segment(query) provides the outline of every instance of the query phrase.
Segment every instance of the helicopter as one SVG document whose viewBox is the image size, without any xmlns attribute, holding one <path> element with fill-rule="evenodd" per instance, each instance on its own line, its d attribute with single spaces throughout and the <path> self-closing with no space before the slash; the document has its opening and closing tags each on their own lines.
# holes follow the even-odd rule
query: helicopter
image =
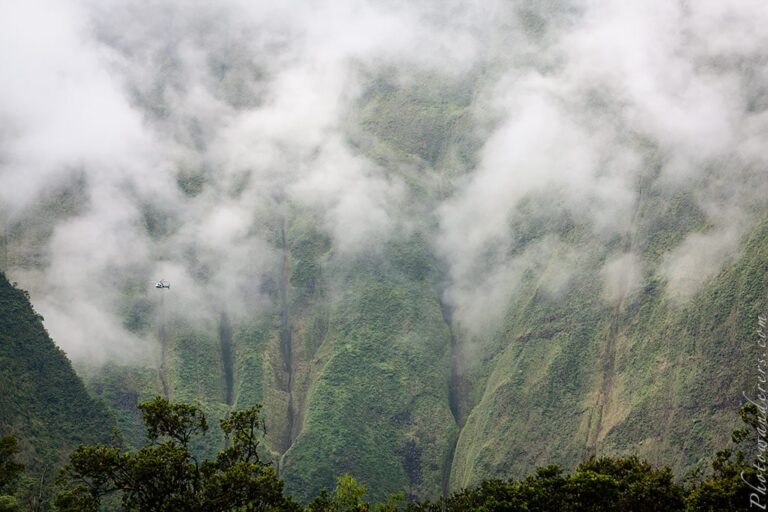
<svg viewBox="0 0 768 512">
<path fill-rule="evenodd" d="M 165 288 L 170 289 L 170 284 L 167 280 L 161 279 L 155 283 L 155 288 L 160 289 Z"/>
</svg>

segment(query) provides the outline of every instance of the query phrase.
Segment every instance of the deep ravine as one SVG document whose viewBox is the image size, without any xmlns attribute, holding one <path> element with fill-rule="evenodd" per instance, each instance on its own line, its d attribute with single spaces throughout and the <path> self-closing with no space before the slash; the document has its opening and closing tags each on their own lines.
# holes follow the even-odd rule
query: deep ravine
<svg viewBox="0 0 768 512">
<path fill-rule="evenodd" d="M 440 306 L 443 319 L 449 331 L 450 339 L 450 369 L 448 385 L 448 400 L 450 409 L 456 425 L 458 429 L 455 439 L 452 441 L 447 459 L 443 470 L 442 487 L 443 496 L 450 495 L 450 478 L 452 471 L 453 461 L 460 434 L 464 424 L 465 419 L 462 415 L 461 408 L 462 385 L 461 372 L 461 359 L 459 343 L 453 328 L 452 317 L 452 310 L 450 306 L 442 301 L 440 301 Z"/>
<path fill-rule="evenodd" d="M 158 376 L 163 397 L 168 400 L 171 399 L 167 376 L 168 368 L 169 336 L 168 337 L 167 321 L 165 307 L 165 297 L 164 290 L 161 289 L 160 305 L 159 309 L 160 315 L 160 323 L 158 335 L 160 343 L 160 360 L 158 368 Z"/>
<path fill-rule="evenodd" d="M 611 395 L 615 382 L 617 351 L 617 344 L 621 332 L 620 328 L 629 290 L 628 275 L 623 275 L 620 287 L 620 294 L 612 308 L 602 357 L 601 382 L 595 405 L 589 423 L 586 444 L 588 450 L 591 455 L 597 455 L 597 448 L 605 429 L 605 418 L 607 409 L 610 405 Z M 641 176 L 638 186 L 638 191 L 631 223 L 627 232 L 624 236 L 624 253 L 629 254 L 635 254 L 637 242 L 637 231 L 644 204 L 644 193 L 647 185 Z"/>
<path fill-rule="evenodd" d="M 280 242 L 282 249 L 280 268 L 279 296 L 280 302 L 280 348 L 284 362 L 284 367 L 287 377 L 284 391 L 288 394 L 286 432 L 283 438 L 283 444 L 280 451 L 284 454 L 291 446 L 295 438 L 294 431 L 293 374 L 292 335 L 290 321 L 290 310 L 288 298 L 288 284 L 289 266 L 288 250 L 285 232 L 285 219 L 281 219 L 280 228 Z"/>
<path fill-rule="evenodd" d="M 232 339 L 232 329 L 230 320 L 226 312 L 222 311 L 220 315 L 219 328 L 219 340 L 222 364 L 223 366 L 224 390 L 224 396 L 226 404 L 230 407 L 234 405 L 234 361 Z"/>
</svg>

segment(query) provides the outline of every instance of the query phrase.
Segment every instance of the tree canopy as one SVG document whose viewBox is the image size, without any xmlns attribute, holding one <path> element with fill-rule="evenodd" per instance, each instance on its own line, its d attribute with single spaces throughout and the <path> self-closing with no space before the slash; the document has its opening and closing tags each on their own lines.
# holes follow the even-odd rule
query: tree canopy
<svg viewBox="0 0 768 512">
<path fill-rule="evenodd" d="M 488 479 L 476 487 L 461 490 L 438 500 L 408 503 L 401 492 L 383 503 L 371 504 L 365 501 L 366 488 L 351 475 L 341 474 L 333 491 L 324 490 L 304 509 L 283 493 L 283 486 L 271 464 L 262 460 L 259 446 L 264 430 L 260 406 L 232 412 L 219 422 L 226 437 L 226 446 L 213 460 L 198 460 L 189 444 L 208 430 L 207 418 L 199 406 L 172 402 L 159 397 L 139 405 L 147 431 L 147 445 L 133 452 L 116 445 L 79 446 L 61 472 L 55 505 L 61 512 L 97 512 L 106 503 L 128 511 L 151 512 L 179 511 L 204 512 L 232 511 L 381 512 L 436 512 L 493 511 L 526 512 L 561 510 L 567 512 L 644 512 L 749 510 L 751 489 L 743 480 L 759 482 L 757 457 L 749 457 L 747 449 L 760 432 L 759 412 L 753 404 L 740 409 L 745 426 L 733 432 L 733 445 L 717 452 L 708 471 L 693 472 L 685 482 L 676 481 L 670 468 L 655 466 L 633 455 L 618 457 L 594 456 L 579 464 L 570 475 L 557 465 L 542 466 L 524 479 Z M 16 451 L 15 438 L 8 436 L 0 438 L 0 494 L 11 491 L 23 467 L 12 459 Z M 0 510 L 18 510 L 18 504 L 9 496 L 0 496 Z"/>
<path fill-rule="evenodd" d="M 195 405 L 170 403 L 161 396 L 139 405 L 147 431 L 148 444 L 136 451 L 128 451 L 116 446 L 99 445 L 81 446 L 73 453 L 60 478 L 61 490 L 55 500 L 56 506 L 63 512 L 97 511 L 106 496 L 118 495 L 124 510 L 145 512 L 188 511 L 192 512 L 300 510 L 299 506 L 283 495 L 283 486 L 271 465 L 259 458 L 259 442 L 264 429 L 259 406 L 233 412 L 219 422 L 227 440 L 227 447 L 212 460 L 199 461 L 190 448 L 190 441 L 208 430 L 207 420 L 201 409 Z"/>
</svg>

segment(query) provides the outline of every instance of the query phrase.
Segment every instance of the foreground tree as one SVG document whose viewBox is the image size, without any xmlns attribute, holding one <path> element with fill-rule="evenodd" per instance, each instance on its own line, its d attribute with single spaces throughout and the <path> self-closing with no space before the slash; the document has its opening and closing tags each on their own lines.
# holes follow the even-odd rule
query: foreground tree
<svg viewBox="0 0 768 512">
<path fill-rule="evenodd" d="M 18 452 L 18 446 L 17 439 L 12 435 L 0 436 L 0 512 L 9 512 L 19 510 L 19 506 L 16 499 L 12 494 L 25 467 L 14 459 Z"/>
<path fill-rule="evenodd" d="M 675 483 L 671 469 L 665 466 L 657 468 L 635 456 L 627 456 L 619 458 L 606 457 L 592 458 L 580 464 L 565 486 L 568 492 L 570 510 L 609 511 L 620 510 L 638 512 L 659 512 L 683 510 L 684 504 L 684 490 Z"/>
<path fill-rule="evenodd" d="M 711 464 L 711 469 L 707 478 L 703 477 L 701 473 L 694 473 L 691 477 L 692 484 L 687 500 L 687 512 L 716 512 L 724 510 L 734 511 L 763 510 L 768 501 L 764 494 L 757 490 L 765 485 L 760 479 L 764 479 L 763 471 L 758 471 L 759 468 L 765 469 L 765 453 L 758 450 L 760 442 L 765 439 L 765 430 L 761 429 L 760 412 L 754 404 L 749 403 L 739 410 L 744 426 L 734 431 L 732 435 L 733 446 L 717 452 Z M 756 488 L 751 488 L 746 482 L 751 482 Z"/>
<path fill-rule="evenodd" d="M 667 467 L 657 468 L 633 456 L 619 458 L 603 457 L 589 459 L 578 466 L 573 474 L 565 475 L 559 466 L 551 465 L 537 469 L 535 474 L 521 480 L 485 480 L 476 488 L 462 490 L 434 503 L 424 503 L 411 505 L 408 510 L 433 512 L 444 511 L 456 512 L 472 510 L 518 512 L 543 512 L 555 510 L 574 512 L 666 512 L 683 510 L 683 489 L 674 483 L 671 470 Z"/>
<path fill-rule="evenodd" d="M 271 465 L 260 460 L 258 448 L 265 427 L 260 417 L 260 406 L 233 412 L 219 423 L 227 439 L 227 447 L 213 460 L 199 461 L 190 450 L 190 441 L 208 430 L 207 420 L 201 409 L 193 405 L 171 403 L 160 397 L 139 405 L 147 430 L 148 444 L 136 452 L 126 451 L 118 447 L 101 445 L 81 446 L 72 455 L 69 463 L 62 470 L 59 482 L 61 489 L 54 502 L 62 512 L 96 512 L 106 496 L 118 495 L 124 510 L 145 512 L 184 511 L 192 512 L 302 510 L 299 506 L 283 495 L 283 486 Z"/>
<path fill-rule="evenodd" d="M 115 446 L 98 445 L 78 447 L 62 471 L 59 481 L 61 489 L 54 502 L 61 512 L 96 512 L 108 496 L 112 505 L 122 504 L 122 510 L 147 512 L 180 511 L 202 512 L 237 511 L 300 511 L 301 507 L 283 495 L 283 486 L 271 465 L 260 460 L 259 445 L 264 429 L 259 406 L 235 412 L 219 422 L 227 440 L 226 448 L 213 460 L 199 461 L 190 450 L 190 441 L 208 430 L 207 420 L 201 409 L 193 405 L 171 403 L 159 397 L 139 405 L 147 428 L 148 444 L 134 453 Z M 634 456 L 592 458 L 582 463 L 569 475 L 556 465 L 543 467 L 522 480 L 485 480 L 478 487 L 465 489 L 432 502 L 406 503 L 403 494 L 394 495 L 386 503 L 370 504 L 365 501 L 366 487 L 350 475 L 339 476 L 334 493 L 324 490 L 309 505 L 307 512 L 394 512 L 398 511 L 461 512 L 469 511 L 528 512 L 558 510 L 566 512 L 614 512 L 731 511 L 748 510 L 756 498 L 758 509 L 764 503 L 759 490 L 763 482 L 763 452 L 752 453 L 756 440 L 764 440 L 765 421 L 755 406 L 750 404 L 742 408 L 741 415 L 746 427 L 733 432 L 733 447 L 717 452 L 710 472 L 693 474 L 686 487 L 675 482 L 671 470 L 667 466 L 656 467 Z M 22 467 L 13 461 L 16 447 L 14 438 L 0 438 L 0 495 L 12 488 Z M 18 503 L 10 496 L 0 496 L 0 510 L 18 510 Z M 744 480 L 755 483 L 750 487 Z"/>
<path fill-rule="evenodd" d="M 351 474 L 344 474 L 336 478 L 337 483 L 333 494 L 329 493 L 327 489 L 322 489 L 320 493 L 309 505 L 305 512 L 397 512 L 404 509 L 407 504 L 403 493 L 394 494 L 385 502 L 371 505 L 363 500 L 367 491 L 365 486 L 359 482 Z"/>
</svg>

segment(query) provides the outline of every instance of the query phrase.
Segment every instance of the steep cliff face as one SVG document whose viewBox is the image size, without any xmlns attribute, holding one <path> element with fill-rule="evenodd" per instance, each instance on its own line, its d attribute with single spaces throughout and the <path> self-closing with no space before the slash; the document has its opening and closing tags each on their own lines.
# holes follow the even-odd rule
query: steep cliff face
<svg viewBox="0 0 768 512">
<path fill-rule="evenodd" d="M 495 354 L 486 362 L 492 367 L 487 378 L 477 377 L 484 390 L 462 429 L 452 467 L 451 486 L 457 489 L 493 475 L 526 473 L 536 466 L 555 461 L 568 467 L 593 454 L 634 453 L 658 463 L 670 464 L 679 475 L 702 462 L 705 456 L 727 441 L 730 432 L 737 423 L 735 411 L 743 401 L 742 392 L 753 390 L 758 353 L 755 344 L 758 316 L 766 310 L 768 226 L 764 221 L 748 236 L 736 261 L 713 279 L 683 306 L 665 296 L 654 274 L 647 274 L 636 290 L 611 308 L 600 297 L 599 277 L 586 270 L 563 297 L 553 300 L 541 294 L 532 283 L 530 297 L 512 305 Z M 645 257 L 652 260 L 652 252 L 645 252 Z M 605 258 L 602 253 L 588 258 Z"/>
<path fill-rule="evenodd" d="M 456 428 L 449 406 L 448 389 L 450 358 L 449 332 L 442 319 L 438 297 L 429 280 L 429 267 L 417 241 L 392 246 L 383 254 L 330 270 L 335 279 L 342 279 L 346 286 L 329 290 L 326 323 L 314 354 L 304 349 L 310 378 L 305 394 L 301 429 L 283 458 L 284 474 L 288 487 L 303 496 L 311 496 L 321 487 L 331 484 L 328 475 L 347 471 L 380 482 L 373 490 L 381 496 L 401 489 L 414 496 L 434 494 L 440 487 Z M 306 334 L 300 338 L 309 341 L 316 336 Z"/>
<path fill-rule="evenodd" d="M 501 323 L 480 336 L 468 332 L 445 295 L 446 272 L 433 247 L 434 223 L 426 213 L 410 229 L 377 248 L 345 257 L 310 212 L 293 209 L 268 221 L 277 253 L 273 270 L 261 286 L 271 301 L 246 321 L 217 311 L 207 322 L 167 321 L 168 346 L 162 370 L 167 376 L 170 398 L 202 401 L 213 414 L 225 414 L 229 408 L 263 402 L 267 419 L 266 447 L 291 492 L 306 500 L 341 473 L 352 472 L 368 485 L 375 499 L 403 488 L 412 497 L 432 496 L 495 476 L 522 475 L 541 464 L 558 463 L 570 467 L 594 453 L 636 453 L 683 473 L 724 442 L 734 423 L 741 390 L 749 387 L 751 348 L 748 341 L 759 311 L 766 309 L 766 223 L 744 236 L 740 250 L 692 296 L 681 300 L 669 291 L 663 270 L 669 250 L 693 234 L 711 231 L 691 192 L 667 187 L 651 167 L 639 188 L 627 231 L 600 240 L 588 222 L 550 204 L 546 196 L 533 196 L 517 213 L 510 259 L 533 247 L 547 247 L 508 294 L 509 302 Z M 462 91 L 445 107 L 430 111 L 430 99 L 412 90 L 374 90 L 362 110 L 376 113 L 362 120 L 373 134 L 387 121 L 387 108 L 412 112 L 411 138 L 422 141 L 417 147 L 402 149 L 396 133 L 372 138 L 365 149 L 393 169 L 401 161 L 424 162 L 429 158 L 466 166 L 474 154 L 462 121 Z M 410 167 L 400 171 L 412 181 L 415 206 L 440 195 L 440 183 Z"/>
<path fill-rule="evenodd" d="M 146 276 L 148 265 L 137 264 L 112 281 L 119 317 L 127 331 L 152 344 L 145 361 L 78 366 L 90 389 L 109 403 L 128 443 L 138 443 L 143 437 L 135 404 L 157 393 L 180 401 L 198 401 L 212 417 L 222 417 L 233 408 L 263 403 L 267 427 L 264 446 L 291 493 L 305 501 L 346 471 L 365 482 L 374 501 L 402 489 L 412 498 L 430 497 L 492 477 L 521 476 L 539 464 L 557 463 L 570 467 L 594 453 L 636 453 L 655 462 L 672 464 L 679 475 L 708 455 L 730 435 L 742 390 L 750 390 L 754 353 L 750 342 L 757 316 L 768 308 L 768 230 L 763 203 L 752 205 L 733 246 L 712 273 L 690 287 L 683 279 L 697 275 L 696 260 L 680 275 L 669 272 L 669 254 L 687 242 L 723 229 L 703 210 L 698 196 L 707 179 L 690 184 L 670 183 L 659 170 L 660 149 L 640 141 L 642 163 L 621 229 L 605 229 L 581 207 L 575 208 L 566 185 L 530 187 L 501 222 L 503 243 L 477 249 L 476 281 L 457 275 L 449 260 L 487 226 L 471 223 L 453 247 L 440 247 L 445 199 L 459 195 L 482 158 L 483 137 L 493 130 L 493 122 L 474 118 L 476 96 L 488 79 L 483 69 L 466 76 L 399 81 L 379 76 L 371 78 L 349 117 L 348 144 L 382 173 L 398 177 L 404 199 L 390 231 L 374 233 L 350 251 L 329 227 L 328 212 L 278 196 L 245 219 L 243 232 L 256 233 L 270 249 L 260 252 L 232 244 L 240 272 L 217 268 L 225 264 L 173 238 L 201 194 L 243 202 L 239 185 L 229 192 L 207 190 L 207 171 L 178 177 L 179 194 L 189 201 L 178 218 L 160 209 L 142 211 L 145 232 L 159 253 L 148 256 L 190 267 L 169 290 L 154 290 Z M 74 183 L 53 200 L 21 215 L 9 227 L 3 242 L 8 266 L 25 279 L 47 265 L 43 248 L 53 235 L 45 219 L 66 214 L 77 219 L 83 184 Z M 242 287 L 241 301 L 188 299 L 202 289 L 215 297 L 220 286 Z M 95 414 L 93 432 L 99 432 L 101 415 L 89 411 L 85 397 L 71 409 L 52 407 L 68 418 Z M 469 326 L 466 311 L 499 309 L 495 320 Z M 196 450 L 212 455 L 224 440 L 215 427 Z M 22 387 L 42 385 L 48 379 L 37 366 L 16 372 L 31 375 Z M 485 271 L 513 263 L 514 280 Z M 41 425 L 60 424 L 66 440 L 69 419 L 42 421 Z M 7 428 L 23 428 L 20 413 L 14 411 Z M 457 301 L 461 286 L 472 288 L 474 294 Z M 60 435 L 40 427 L 46 440 Z M 355 205 L 360 216 L 373 206 Z M 226 275 L 225 282 L 212 279 L 218 271 Z M 0 400 L 16 400 L 16 395 L 3 393 Z M 20 412 L 18 401 L 4 405 Z M 30 388 L 30 396 L 49 392 Z"/>
<path fill-rule="evenodd" d="M 31 473 L 40 477 L 43 488 L 51 487 L 55 476 L 55 469 L 66 460 L 70 451 L 82 443 L 107 442 L 110 438 L 113 421 L 105 406 L 91 398 L 63 352 L 54 345 L 43 326 L 43 319 L 32 309 L 27 293 L 13 286 L 0 272 L 0 434 L 15 434 L 20 441 L 21 458 Z"/>
</svg>

